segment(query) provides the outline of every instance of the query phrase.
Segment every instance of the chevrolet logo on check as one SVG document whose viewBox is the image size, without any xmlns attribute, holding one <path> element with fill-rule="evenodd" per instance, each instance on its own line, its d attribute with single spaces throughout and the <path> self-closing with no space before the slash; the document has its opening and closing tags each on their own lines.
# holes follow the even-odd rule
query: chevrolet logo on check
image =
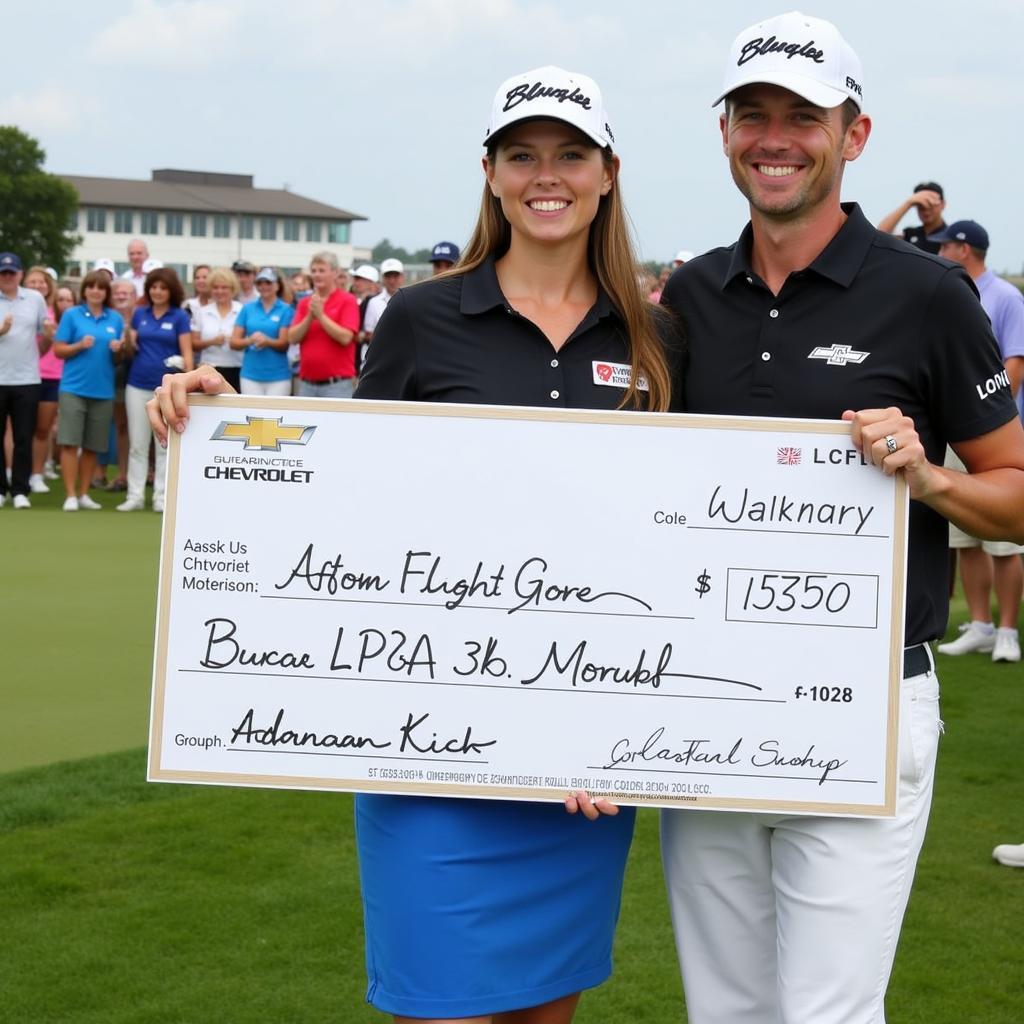
<svg viewBox="0 0 1024 1024">
<path fill-rule="evenodd" d="M 281 451 L 281 444 L 298 445 L 306 445 L 315 431 L 316 426 L 283 425 L 280 418 L 267 418 L 247 416 L 245 424 L 222 421 L 211 436 L 211 440 L 243 441 L 245 450 L 272 451 Z"/>
</svg>

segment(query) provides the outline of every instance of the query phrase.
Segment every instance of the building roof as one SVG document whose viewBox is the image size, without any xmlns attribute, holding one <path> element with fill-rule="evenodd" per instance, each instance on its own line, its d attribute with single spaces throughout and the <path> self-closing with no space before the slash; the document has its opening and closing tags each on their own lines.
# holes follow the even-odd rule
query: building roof
<svg viewBox="0 0 1024 1024">
<path fill-rule="evenodd" d="M 186 212 L 267 215 L 351 221 L 366 220 L 365 216 L 310 199 L 284 189 L 253 188 L 252 176 L 164 169 L 152 171 L 152 180 L 104 178 L 73 175 L 57 175 L 77 189 L 81 206 L 182 211 Z"/>
</svg>

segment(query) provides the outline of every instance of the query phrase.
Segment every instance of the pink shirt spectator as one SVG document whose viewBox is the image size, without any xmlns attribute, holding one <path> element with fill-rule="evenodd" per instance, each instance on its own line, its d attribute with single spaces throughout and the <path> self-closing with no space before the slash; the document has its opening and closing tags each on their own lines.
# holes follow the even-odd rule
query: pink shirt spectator
<svg viewBox="0 0 1024 1024">
<path fill-rule="evenodd" d="M 40 357 L 39 362 L 40 377 L 44 380 L 61 380 L 64 361 L 55 356 L 52 344 L 49 349 Z M 48 308 L 46 314 L 47 321 L 53 323 L 54 319 L 53 311 Z"/>
</svg>

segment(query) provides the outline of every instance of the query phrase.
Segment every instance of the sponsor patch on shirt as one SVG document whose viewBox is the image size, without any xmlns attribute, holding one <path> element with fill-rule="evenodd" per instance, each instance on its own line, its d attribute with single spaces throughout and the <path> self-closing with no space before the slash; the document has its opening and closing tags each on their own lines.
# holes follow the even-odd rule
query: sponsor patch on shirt
<svg viewBox="0 0 1024 1024">
<path fill-rule="evenodd" d="M 631 365 L 600 361 L 593 361 L 593 383 L 597 385 L 621 388 L 628 388 L 632 371 Z M 637 390 L 649 391 L 649 383 L 645 377 L 641 376 L 637 379 Z"/>
<path fill-rule="evenodd" d="M 174 325 L 169 322 L 165 322 L 160 325 L 161 329 L 169 331 L 174 329 Z"/>
<path fill-rule="evenodd" d="M 111 326 L 107 326 L 106 329 L 107 333 L 112 335 L 116 333 L 115 329 Z"/>
</svg>

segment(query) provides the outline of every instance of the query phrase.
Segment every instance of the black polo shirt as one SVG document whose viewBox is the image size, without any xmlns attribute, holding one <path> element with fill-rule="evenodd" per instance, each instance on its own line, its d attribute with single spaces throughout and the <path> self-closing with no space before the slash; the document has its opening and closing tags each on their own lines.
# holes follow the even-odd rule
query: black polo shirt
<svg viewBox="0 0 1024 1024">
<path fill-rule="evenodd" d="M 464 274 L 433 278 L 397 291 L 374 331 L 356 393 L 357 398 L 611 410 L 619 407 L 628 383 L 629 351 L 624 323 L 604 291 L 558 352 L 534 322 L 514 311 L 501 292 L 492 258 L 479 266 Z M 663 340 L 676 353 L 678 344 L 666 330 Z M 673 354 L 670 368 L 679 360 Z"/>
<path fill-rule="evenodd" d="M 897 406 L 914 421 L 930 461 L 942 465 L 946 444 L 980 436 L 1012 420 L 1017 413 L 1009 388 L 1002 385 L 999 351 L 973 284 L 962 269 L 873 228 L 856 204 L 847 204 L 845 225 L 807 269 L 790 275 L 776 298 L 750 267 L 751 227 L 747 226 L 737 243 L 691 260 L 671 277 L 661 300 L 680 315 L 687 335 L 688 363 L 684 402 L 689 412 L 780 417 L 839 419 L 845 410 Z M 942 636 L 948 616 L 947 521 L 922 503 L 911 501 L 906 630 L 907 645 Z"/>
<path fill-rule="evenodd" d="M 933 255 L 938 255 L 941 243 L 928 241 L 927 234 L 936 234 L 946 229 L 946 222 L 942 222 L 933 231 L 929 232 L 921 225 L 914 226 L 903 229 L 903 238 L 907 243 Z"/>
</svg>

